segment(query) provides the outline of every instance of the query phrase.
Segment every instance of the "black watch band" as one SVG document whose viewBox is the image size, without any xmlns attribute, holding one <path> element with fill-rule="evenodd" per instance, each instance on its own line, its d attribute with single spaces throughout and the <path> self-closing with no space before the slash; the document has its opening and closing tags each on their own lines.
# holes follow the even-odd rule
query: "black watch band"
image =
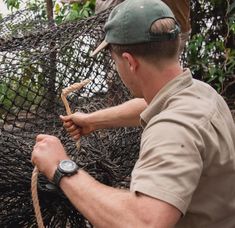
<svg viewBox="0 0 235 228">
<path fill-rule="evenodd" d="M 64 175 L 65 177 L 65 174 L 64 174 L 57 169 L 59 168 L 57 168 L 54 174 L 53 181 L 56 186 L 59 186 L 61 180 Z"/>
</svg>

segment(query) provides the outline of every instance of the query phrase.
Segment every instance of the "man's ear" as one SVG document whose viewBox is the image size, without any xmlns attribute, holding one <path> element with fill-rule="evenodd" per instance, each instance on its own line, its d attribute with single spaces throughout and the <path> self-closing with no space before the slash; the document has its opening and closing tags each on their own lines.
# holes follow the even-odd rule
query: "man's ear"
<svg viewBox="0 0 235 228">
<path fill-rule="evenodd" d="M 134 73 L 137 69 L 139 65 L 139 63 L 138 59 L 134 56 L 127 52 L 125 52 L 122 54 L 122 58 L 125 60 L 129 67 L 130 71 Z"/>
</svg>

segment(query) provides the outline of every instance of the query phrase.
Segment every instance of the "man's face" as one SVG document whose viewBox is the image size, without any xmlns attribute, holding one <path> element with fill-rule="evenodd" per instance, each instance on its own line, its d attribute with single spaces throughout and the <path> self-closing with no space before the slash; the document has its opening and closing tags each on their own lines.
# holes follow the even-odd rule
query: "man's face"
<svg viewBox="0 0 235 228">
<path fill-rule="evenodd" d="M 115 63 L 116 69 L 122 81 L 129 90 L 133 96 L 137 97 L 141 97 L 141 96 L 137 94 L 139 94 L 138 90 L 138 85 L 135 80 L 137 78 L 132 74 L 134 73 L 130 70 L 130 66 L 127 60 L 121 56 L 119 56 L 112 51 L 111 54 L 113 59 Z"/>
</svg>

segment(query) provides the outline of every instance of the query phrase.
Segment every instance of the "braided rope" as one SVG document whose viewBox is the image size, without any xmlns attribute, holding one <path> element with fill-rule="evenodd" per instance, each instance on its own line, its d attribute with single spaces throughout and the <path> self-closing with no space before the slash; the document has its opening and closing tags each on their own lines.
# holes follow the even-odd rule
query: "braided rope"
<svg viewBox="0 0 235 228">
<path fill-rule="evenodd" d="M 37 167 L 35 166 L 33 171 L 31 181 L 31 185 L 32 199 L 35 213 L 38 226 L 38 228 L 44 228 L 43 220 L 42 218 L 40 206 L 38 197 L 37 184 L 38 178 L 38 174 L 39 172 Z"/>
<path fill-rule="evenodd" d="M 90 80 L 88 79 L 85 80 L 79 83 L 75 83 L 72 85 L 62 90 L 61 97 L 62 100 L 64 104 L 66 111 L 67 115 L 73 114 L 72 113 L 67 100 L 66 98 L 68 94 L 76 90 L 79 90 L 90 82 Z"/>
<path fill-rule="evenodd" d="M 36 218 L 38 226 L 38 228 L 45 228 L 42 217 L 41 210 L 38 197 L 37 184 L 39 171 L 37 167 L 35 165 L 35 167 L 32 174 L 31 183 L 32 200 Z M 62 90 L 61 97 L 65 107 L 67 115 L 73 114 L 72 113 L 67 100 L 66 98 L 68 94 L 76 90 L 79 90 L 90 82 L 89 78 L 79 83 L 75 83 L 72 85 Z M 80 147 L 80 141 L 79 139 L 76 143 L 77 148 L 79 149 Z"/>
</svg>

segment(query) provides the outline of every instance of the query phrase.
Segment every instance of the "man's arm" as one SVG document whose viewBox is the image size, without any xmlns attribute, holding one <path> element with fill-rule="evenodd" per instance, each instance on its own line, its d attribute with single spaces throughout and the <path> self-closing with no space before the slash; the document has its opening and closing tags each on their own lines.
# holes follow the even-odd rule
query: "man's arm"
<svg viewBox="0 0 235 228">
<path fill-rule="evenodd" d="M 126 190 L 116 189 L 102 184 L 94 179 L 84 171 L 80 170 L 75 176 L 63 178 L 60 185 L 65 194 L 78 210 L 97 228 L 124 228 L 146 228 L 169 228 L 174 226 L 181 216 L 181 212 L 177 209 L 169 204 L 142 194 L 136 194 Z"/>
<path fill-rule="evenodd" d="M 147 104 L 144 99 L 139 98 L 135 98 L 135 99 L 130 100 L 120 105 L 112 107 L 92 113 L 90 117 L 90 121 L 92 122 L 96 129 L 111 128 L 118 127 L 139 126 L 140 124 L 140 114 L 147 106 Z"/>
<path fill-rule="evenodd" d="M 160 200 L 141 194 L 136 194 L 129 191 L 114 188 L 101 184 L 84 171 L 80 169 L 76 175 L 69 177 L 63 177 L 60 183 L 60 187 L 75 207 L 97 228 L 116 228 L 114 227 L 121 228 L 143 228 L 147 227 L 162 228 L 168 228 L 173 227 L 181 216 L 181 212 L 173 206 Z M 56 137 L 47 135 L 39 135 L 37 138 L 32 155 L 32 161 L 38 168 L 42 172 L 47 176 L 49 180 L 52 180 L 54 173 L 59 162 L 64 159 L 69 159 L 60 141 Z"/>
<path fill-rule="evenodd" d="M 71 115 L 67 116 L 61 116 L 61 120 L 64 122 L 64 126 L 74 139 L 78 139 L 81 135 L 86 135 L 98 129 L 121 127 L 140 126 L 140 113 L 148 106 L 144 99 L 139 98 L 135 98 L 120 105 L 97 111 L 89 114 L 79 113 L 75 113 Z"/>
</svg>

